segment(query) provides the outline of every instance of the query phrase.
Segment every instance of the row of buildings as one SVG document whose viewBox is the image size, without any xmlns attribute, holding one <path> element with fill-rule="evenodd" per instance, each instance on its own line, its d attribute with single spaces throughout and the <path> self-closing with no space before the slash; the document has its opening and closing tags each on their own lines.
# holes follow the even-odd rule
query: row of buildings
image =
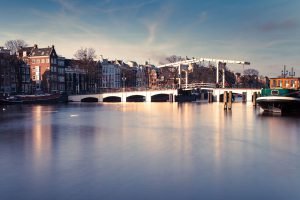
<svg viewBox="0 0 300 200">
<path fill-rule="evenodd" d="M 0 46 L 0 96 L 6 96 L 16 94 L 56 93 L 78 94 L 91 93 L 97 93 L 109 90 L 118 90 L 125 88 L 128 90 L 133 88 L 150 89 L 157 89 L 160 85 L 158 79 L 158 71 L 154 65 L 147 64 L 141 65 L 133 61 L 127 62 L 120 60 L 114 60 L 102 59 L 98 61 L 85 59 L 81 60 L 71 59 L 67 59 L 57 55 L 54 45 L 43 48 L 39 48 L 37 44 L 31 47 L 20 47 L 16 55 L 11 55 L 10 51 Z M 175 78 L 169 87 L 175 87 Z"/>
<path fill-rule="evenodd" d="M 202 82 L 215 83 L 216 72 L 216 68 L 212 66 L 206 67 L 194 64 L 179 76 L 177 68 L 173 67 L 156 68 L 155 66 L 148 63 L 142 64 L 133 61 L 125 62 L 122 60 L 113 60 L 103 59 L 96 61 L 89 59 L 76 60 L 58 56 L 54 46 L 50 46 L 43 48 L 38 47 L 38 44 L 31 47 L 20 47 L 16 55 L 11 55 L 10 51 L 0 46 L 0 97 L 16 94 L 56 93 L 78 94 L 93 93 L 98 93 L 108 91 L 125 89 L 127 90 L 142 89 L 178 88 L 179 77 L 181 77 L 181 83 L 185 84 L 185 76 L 188 76 L 188 83 Z M 226 85 L 229 87 L 243 86 L 244 87 L 261 87 L 267 85 L 268 81 L 263 77 L 245 77 L 226 70 Z"/>
</svg>

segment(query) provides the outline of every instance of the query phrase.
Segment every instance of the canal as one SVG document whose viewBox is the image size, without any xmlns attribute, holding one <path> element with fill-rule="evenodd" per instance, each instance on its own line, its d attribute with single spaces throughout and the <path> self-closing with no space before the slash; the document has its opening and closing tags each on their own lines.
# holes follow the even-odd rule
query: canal
<svg viewBox="0 0 300 200">
<path fill-rule="evenodd" d="M 113 104 L 105 103 L 75 104 L 44 106 L 12 106 L 0 107 L 0 199 L 44 199 L 105 199 L 121 200 L 143 199 L 250 199 L 283 199 L 296 200 L 300 199 L 300 118 L 293 116 L 272 116 L 263 114 L 259 108 L 255 109 L 251 104 L 234 103 L 232 112 L 224 112 L 223 104 L 191 103 L 180 104 L 174 103 L 119 103 Z"/>
</svg>

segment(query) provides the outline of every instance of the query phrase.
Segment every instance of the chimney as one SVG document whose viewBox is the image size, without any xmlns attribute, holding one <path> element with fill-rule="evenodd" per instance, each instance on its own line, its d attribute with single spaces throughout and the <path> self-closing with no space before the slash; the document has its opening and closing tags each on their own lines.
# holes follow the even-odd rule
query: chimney
<svg viewBox="0 0 300 200">
<path fill-rule="evenodd" d="M 54 49 L 54 45 L 52 45 L 52 49 Z"/>
<path fill-rule="evenodd" d="M 34 44 L 34 49 L 37 49 L 38 47 L 38 45 L 36 44 Z"/>
</svg>

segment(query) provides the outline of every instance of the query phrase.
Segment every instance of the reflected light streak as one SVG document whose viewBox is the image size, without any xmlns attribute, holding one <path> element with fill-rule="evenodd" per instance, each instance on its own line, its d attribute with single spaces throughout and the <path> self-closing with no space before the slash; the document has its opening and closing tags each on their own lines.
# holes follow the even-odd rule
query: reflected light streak
<svg viewBox="0 0 300 200">
<path fill-rule="evenodd" d="M 47 161 L 49 161 L 51 154 L 52 143 L 51 138 L 51 118 L 48 117 L 51 116 L 51 112 L 47 112 L 47 114 L 44 113 L 43 108 L 42 106 L 35 106 L 33 112 L 32 111 L 33 116 L 34 124 L 32 136 L 33 151 L 34 157 L 35 166 L 39 169 L 43 169 L 43 168 L 47 167 Z M 49 122 L 46 120 L 50 120 Z"/>
</svg>

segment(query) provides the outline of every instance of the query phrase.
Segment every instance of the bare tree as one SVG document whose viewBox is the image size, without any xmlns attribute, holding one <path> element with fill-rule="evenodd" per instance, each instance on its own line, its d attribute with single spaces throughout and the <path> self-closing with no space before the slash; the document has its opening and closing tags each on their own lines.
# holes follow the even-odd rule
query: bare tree
<svg viewBox="0 0 300 200">
<path fill-rule="evenodd" d="M 93 60 L 97 58 L 95 49 L 91 48 L 82 48 L 78 50 L 77 50 L 74 55 L 77 60 L 78 58 L 78 63 L 80 67 L 86 71 L 87 75 L 87 91 L 90 92 L 96 92 L 97 88 L 99 85 L 99 83 L 97 87 L 97 84 L 100 78 L 98 72 L 98 65 L 96 61 Z"/>
<path fill-rule="evenodd" d="M 174 55 L 172 55 L 165 58 L 165 59 L 159 62 L 161 64 L 172 63 L 184 60 L 184 58 L 180 56 Z"/>
<path fill-rule="evenodd" d="M 5 42 L 5 47 L 11 51 L 11 54 L 15 54 L 21 47 L 27 47 L 28 45 L 25 41 L 21 39 L 16 39 L 18 40 L 9 40 Z"/>
<path fill-rule="evenodd" d="M 244 70 L 244 75 L 249 76 L 258 76 L 259 74 L 258 70 L 249 68 L 249 69 Z"/>
<path fill-rule="evenodd" d="M 78 50 L 77 50 L 75 54 L 74 55 L 76 59 L 84 61 L 92 61 L 97 58 L 95 49 L 91 48 L 82 48 Z"/>
</svg>

